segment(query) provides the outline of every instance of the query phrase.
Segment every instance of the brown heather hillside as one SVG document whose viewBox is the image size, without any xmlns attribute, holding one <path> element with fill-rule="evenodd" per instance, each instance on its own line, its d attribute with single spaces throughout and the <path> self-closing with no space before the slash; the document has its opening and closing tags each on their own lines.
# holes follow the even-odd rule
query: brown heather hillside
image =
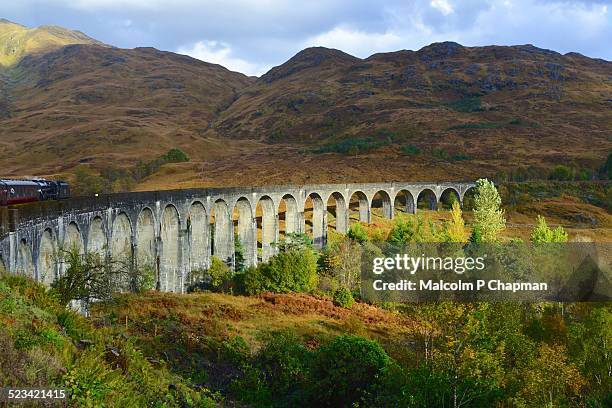
<svg viewBox="0 0 612 408">
<path fill-rule="evenodd" d="M 402 51 L 380 54 L 361 60 L 338 51 L 322 48 L 307 48 L 282 65 L 265 74 L 222 114 L 214 126 L 223 136 L 265 140 L 270 143 L 289 142 L 319 146 L 336 144 L 349 138 L 358 140 L 370 137 L 383 143 L 391 136 L 391 151 L 398 151 L 402 144 L 414 144 L 426 154 L 435 148 L 443 148 L 449 155 L 460 154 L 472 157 L 477 167 L 490 166 L 501 168 L 516 165 L 547 167 L 560 162 L 574 162 L 581 166 L 593 166 L 604 158 L 612 145 L 612 63 L 575 54 L 563 55 L 528 45 L 508 47 L 464 47 L 455 43 L 436 43 L 417 51 Z M 470 163 L 457 168 L 461 174 Z M 415 160 L 429 164 L 425 156 Z"/>
<path fill-rule="evenodd" d="M 205 154 L 209 142 L 205 135 L 212 119 L 235 99 L 237 90 L 253 82 L 250 78 L 217 65 L 202 62 L 188 57 L 149 48 L 126 50 L 90 45 L 70 45 L 42 55 L 25 57 L 17 66 L 6 74 L 3 86 L 5 104 L 0 104 L 0 151 L 3 169 L 10 175 L 70 173 L 79 163 L 91 163 L 99 168 L 111 164 L 120 166 L 153 158 L 175 146 L 182 146 L 195 155 Z"/>
<path fill-rule="evenodd" d="M 46 52 L 33 52 L 26 46 L 17 65 L 0 69 L 0 167 L 3 176 L 72 176 L 77 167 L 89 166 L 95 173 L 110 166 L 128 168 L 140 160 L 148 161 L 177 146 L 192 158 L 188 163 L 167 164 L 134 187 L 139 190 L 217 185 L 249 185 L 320 182 L 472 179 L 522 167 L 545 177 L 552 166 L 563 164 L 591 170 L 598 169 L 612 148 L 612 63 L 575 54 L 563 55 L 531 46 L 495 47 L 466 47 L 453 43 L 436 43 L 417 51 L 390 52 L 360 59 L 335 49 L 309 48 L 257 79 L 188 57 L 149 48 L 121 49 L 92 44 L 49 46 Z M 81 38 L 83 34 L 57 28 L 45 32 L 62 32 L 62 38 Z M 0 33 L 3 26 L 27 28 L 0 21 Z M 14 39 L 12 47 L 23 43 Z"/>
</svg>

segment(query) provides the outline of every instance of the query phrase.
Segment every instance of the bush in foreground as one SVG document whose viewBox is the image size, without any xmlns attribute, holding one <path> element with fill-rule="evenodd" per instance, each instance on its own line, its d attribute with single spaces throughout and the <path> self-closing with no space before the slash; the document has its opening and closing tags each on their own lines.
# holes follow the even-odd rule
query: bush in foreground
<svg viewBox="0 0 612 408">
<path fill-rule="evenodd" d="M 341 287 L 334 291 L 333 296 L 333 301 L 334 305 L 346 308 L 351 308 L 355 302 L 352 294 L 346 287 Z"/>
<path fill-rule="evenodd" d="M 244 275 L 244 288 L 246 293 L 250 295 L 258 294 L 264 291 L 269 291 L 278 293 L 299 292 L 310 292 L 316 288 L 318 278 L 316 270 L 317 266 L 315 257 L 311 250 L 307 249 L 300 249 L 280 253 L 271 258 L 268 263 L 261 264 L 256 268 L 251 268 L 246 271 Z"/>
<path fill-rule="evenodd" d="M 353 336 L 339 336 L 328 345 L 320 347 L 315 356 L 310 371 L 311 392 L 310 399 L 315 406 L 354 406 L 367 397 L 368 391 L 376 384 L 384 369 L 390 364 L 391 360 L 381 346 L 377 343 L 364 338 Z"/>
</svg>

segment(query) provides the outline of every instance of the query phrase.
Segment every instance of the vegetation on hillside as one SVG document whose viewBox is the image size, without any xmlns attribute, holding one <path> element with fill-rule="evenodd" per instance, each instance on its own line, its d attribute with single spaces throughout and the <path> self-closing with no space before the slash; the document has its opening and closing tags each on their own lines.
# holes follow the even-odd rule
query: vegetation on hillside
<svg viewBox="0 0 612 408">
<path fill-rule="evenodd" d="M 163 362 L 145 356 L 136 344 L 135 338 L 123 336 L 110 328 L 95 328 L 90 321 L 68 308 L 56 297 L 56 293 L 24 277 L 8 275 L 2 272 L 0 278 L 0 386 L 18 388 L 28 387 L 45 388 L 65 388 L 70 394 L 69 406 L 82 407 L 118 406 L 130 407 L 155 406 L 181 407 L 188 406 L 211 407 L 216 405 L 213 393 L 190 380 L 175 373 Z"/>
<path fill-rule="evenodd" d="M 479 180 L 474 198 L 474 222 L 467 224 L 457 203 L 452 203 L 449 221 L 440 225 L 423 216 L 399 216 L 386 230 L 358 223 L 351 226 L 347 235 L 331 234 L 325 250 L 315 251 L 308 236 L 290 233 L 278 246 L 279 252 L 266 263 L 234 273 L 215 257 L 209 270 L 193 271 L 192 295 L 147 292 L 145 275 L 122 269 L 97 269 L 96 259 L 67 257 L 68 271 L 50 290 L 22 277 L 1 275 L 0 287 L 0 339 L 3 343 L 0 360 L 13 362 L 0 365 L 0 385 L 65 387 L 71 392 L 72 406 L 94 406 L 120 404 L 124 406 L 279 406 L 404 406 L 408 407 L 553 406 L 608 406 L 612 401 L 611 352 L 612 336 L 612 308 L 609 303 L 467 303 L 433 302 L 417 304 L 384 303 L 375 306 L 364 303 L 359 294 L 361 257 L 382 256 L 380 248 L 371 242 L 379 239 L 393 243 L 436 242 L 467 242 L 472 227 L 472 242 L 507 240 L 499 234 L 506 223 L 499 193 L 489 181 Z M 541 217 L 530 235 L 534 243 L 568 241 L 563 227 L 551 229 Z M 97 285 L 84 285 L 80 275 L 98 283 L 100 273 L 111 273 L 107 279 L 121 287 L 129 282 L 144 283 L 126 288 L 141 293 L 99 294 Z M 89 304 L 91 319 L 86 320 L 63 305 L 90 298 L 105 300 Z"/>
<path fill-rule="evenodd" d="M 166 153 L 155 159 L 147 162 L 140 160 L 133 167 L 104 167 L 98 175 L 91 169 L 83 165 L 76 168 L 75 173 L 75 177 L 72 187 L 73 194 L 78 195 L 106 194 L 116 192 L 130 191 L 135 185 L 159 170 L 162 165 L 169 163 L 175 163 L 188 162 L 190 159 L 183 151 L 177 148 L 173 148 Z"/>
</svg>

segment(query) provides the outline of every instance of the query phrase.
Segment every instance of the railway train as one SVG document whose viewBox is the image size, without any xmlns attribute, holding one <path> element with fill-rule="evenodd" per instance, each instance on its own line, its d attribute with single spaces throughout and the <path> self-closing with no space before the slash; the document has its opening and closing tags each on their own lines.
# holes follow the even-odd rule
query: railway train
<svg viewBox="0 0 612 408">
<path fill-rule="evenodd" d="M 45 200 L 56 200 L 65 199 L 70 197 L 70 187 L 67 182 L 58 180 L 57 181 L 42 179 L 30 179 L 24 180 L 4 179 L 0 179 L 0 206 L 5 206 Z"/>
</svg>

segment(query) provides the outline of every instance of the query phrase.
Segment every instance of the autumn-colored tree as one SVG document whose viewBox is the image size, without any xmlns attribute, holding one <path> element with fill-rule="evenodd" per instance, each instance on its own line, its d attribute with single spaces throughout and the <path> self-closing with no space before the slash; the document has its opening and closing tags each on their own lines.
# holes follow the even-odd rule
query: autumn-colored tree
<svg viewBox="0 0 612 408">
<path fill-rule="evenodd" d="M 464 220 L 462 216 L 462 211 L 460 205 L 458 201 L 454 201 L 450 212 L 451 214 L 451 221 L 447 223 L 446 230 L 447 235 L 450 242 L 457 242 L 461 243 L 467 241 L 469 236 L 468 232 L 466 230 Z"/>
<path fill-rule="evenodd" d="M 538 349 L 538 354 L 525 374 L 525 384 L 521 392 L 526 401 L 537 406 L 576 406 L 585 382 L 580 372 L 575 365 L 569 362 L 566 350 L 563 345 L 541 343 Z"/>
</svg>

